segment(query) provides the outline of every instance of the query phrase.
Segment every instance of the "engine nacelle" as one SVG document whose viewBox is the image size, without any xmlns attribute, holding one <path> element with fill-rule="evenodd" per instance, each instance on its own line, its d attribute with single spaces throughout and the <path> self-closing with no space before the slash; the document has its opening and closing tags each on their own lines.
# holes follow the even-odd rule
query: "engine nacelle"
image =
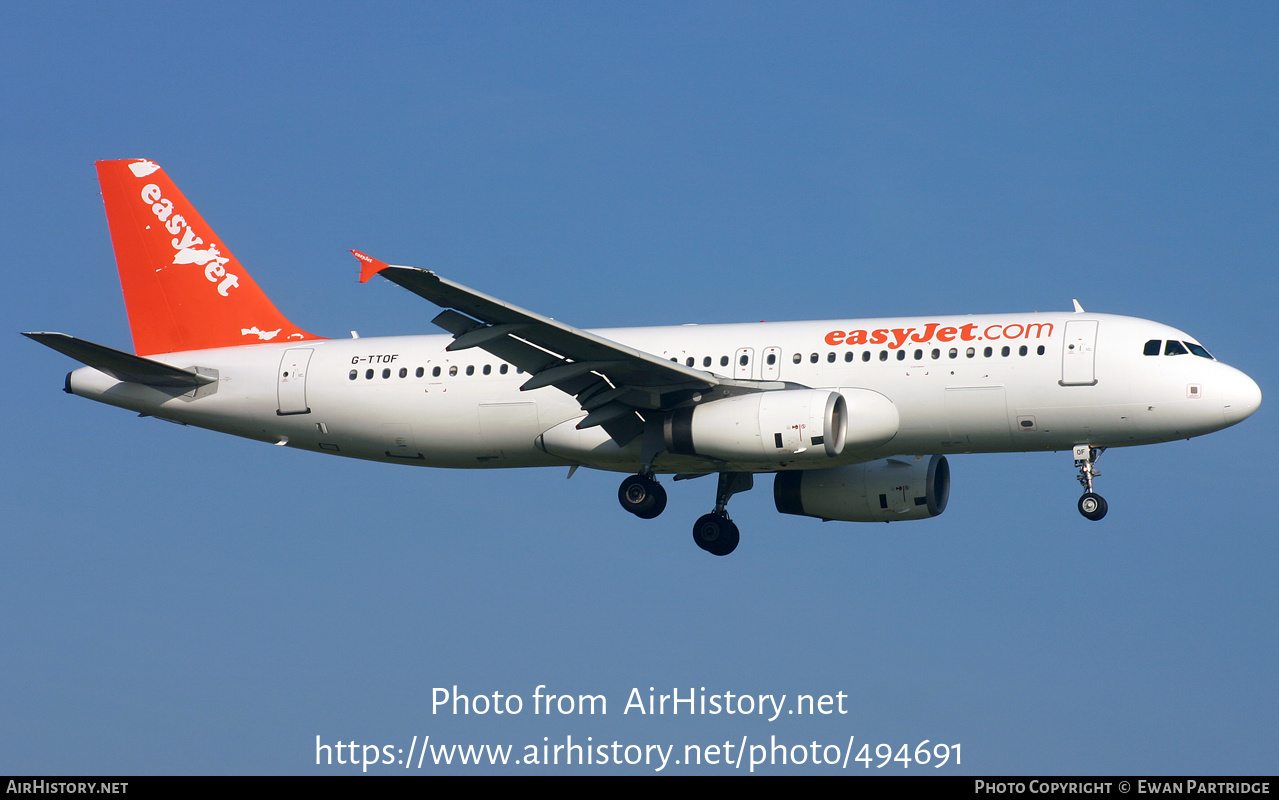
<svg viewBox="0 0 1279 800">
<path fill-rule="evenodd" d="M 848 425 L 848 405 L 841 393 L 829 390 L 793 389 L 743 394 L 677 410 L 666 417 L 664 428 L 665 444 L 670 453 L 711 457 L 729 461 L 778 462 L 821 461 L 838 456 L 843 452 Z"/>
<path fill-rule="evenodd" d="M 868 522 L 923 519 L 942 514 L 947 504 L 950 486 L 950 472 L 946 457 L 939 455 L 909 457 L 895 457 L 871 462 L 825 469 L 785 471 L 776 474 L 774 486 L 775 504 L 779 512 L 834 520 Z"/>
</svg>

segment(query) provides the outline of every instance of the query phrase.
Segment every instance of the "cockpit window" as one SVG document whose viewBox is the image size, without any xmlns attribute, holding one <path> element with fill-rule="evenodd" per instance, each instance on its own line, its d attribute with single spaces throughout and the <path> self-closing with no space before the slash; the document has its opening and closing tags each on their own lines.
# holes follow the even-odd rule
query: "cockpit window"
<svg viewBox="0 0 1279 800">
<path fill-rule="evenodd" d="M 1183 355 L 1190 353 L 1200 357 L 1215 360 L 1209 352 L 1199 344 L 1189 341 L 1184 342 L 1173 340 L 1164 341 L 1155 339 L 1147 341 L 1144 346 L 1143 353 L 1147 356 L 1157 356 L 1161 353 L 1166 356 Z"/>
<path fill-rule="evenodd" d="M 1202 346 L 1193 342 L 1188 341 L 1184 343 L 1191 353 L 1197 356 L 1210 359 L 1213 359 L 1210 353 Z"/>
</svg>

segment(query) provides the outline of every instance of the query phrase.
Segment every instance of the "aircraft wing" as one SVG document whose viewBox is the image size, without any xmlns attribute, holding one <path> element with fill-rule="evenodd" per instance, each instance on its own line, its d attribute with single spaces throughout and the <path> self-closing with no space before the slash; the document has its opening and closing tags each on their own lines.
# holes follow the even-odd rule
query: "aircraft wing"
<svg viewBox="0 0 1279 800">
<path fill-rule="evenodd" d="M 532 376 L 520 387 L 526 391 L 551 385 L 576 397 L 588 414 L 578 425 L 579 429 L 602 425 L 614 440 L 623 445 L 643 430 L 637 411 L 669 409 L 685 403 L 695 395 L 723 387 L 728 394 L 743 390 L 734 381 L 693 369 L 513 305 L 451 281 L 425 269 L 390 265 L 353 250 L 353 254 L 362 262 L 361 283 L 378 274 L 445 309 L 431 321 L 454 335 L 451 351 L 477 347 L 524 370 Z M 749 392 L 772 387 L 751 385 Z"/>
</svg>

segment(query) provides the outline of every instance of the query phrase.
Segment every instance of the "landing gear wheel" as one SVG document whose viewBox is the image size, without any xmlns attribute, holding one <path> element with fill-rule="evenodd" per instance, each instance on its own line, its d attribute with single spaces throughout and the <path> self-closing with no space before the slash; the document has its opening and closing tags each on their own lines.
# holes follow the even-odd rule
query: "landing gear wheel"
<svg viewBox="0 0 1279 800">
<path fill-rule="evenodd" d="M 618 492 L 619 501 L 624 509 L 643 519 L 652 519 L 661 514 L 667 503 L 667 496 L 663 487 L 655 480 L 642 475 L 633 475 L 623 481 Z"/>
<path fill-rule="evenodd" d="M 699 518 L 693 528 L 693 537 L 696 544 L 702 549 L 716 556 L 725 556 L 733 552 L 739 543 L 740 535 L 737 526 L 725 516 L 715 513 L 710 513 Z"/>
<path fill-rule="evenodd" d="M 1091 492 L 1087 492 L 1081 496 L 1078 502 L 1078 508 L 1080 513 L 1086 518 L 1093 521 L 1097 521 L 1102 519 L 1106 515 L 1108 508 L 1106 501 L 1101 496 Z"/>
</svg>

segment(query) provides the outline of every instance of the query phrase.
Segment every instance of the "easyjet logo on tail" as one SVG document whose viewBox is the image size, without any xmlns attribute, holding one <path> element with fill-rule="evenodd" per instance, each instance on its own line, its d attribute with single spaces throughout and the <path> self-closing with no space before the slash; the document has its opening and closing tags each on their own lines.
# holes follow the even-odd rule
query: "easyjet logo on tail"
<svg viewBox="0 0 1279 800">
<path fill-rule="evenodd" d="M 322 338 L 301 330 L 278 310 L 198 209 L 157 163 L 147 159 L 120 159 L 95 162 L 137 355 L 146 355 L 239 346 L 249 343 L 315 340 Z"/>
<path fill-rule="evenodd" d="M 932 322 L 926 324 L 922 330 L 914 327 L 906 328 L 843 331 L 837 330 L 829 332 L 823 340 L 831 346 L 842 344 L 853 345 L 882 344 L 893 350 L 900 348 L 909 342 L 922 344 L 931 342 L 974 341 L 1009 339 L 1038 339 L 1052 336 L 1054 328 L 1051 322 L 1033 323 L 989 324 L 978 333 L 980 323 L 971 323 L 960 326 L 943 326 L 939 323 Z"/>
<path fill-rule="evenodd" d="M 151 182 L 141 189 L 141 199 L 150 206 L 152 212 L 170 234 L 174 234 L 171 244 L 175 251 L 172 265 L 190 264 L 204 267 L 205 278 L 211 283 L 217 284 L 217 292 L 224 297 L 229 296 L 229 291 L 239 285 L 239 276 L 226 272 L 224 265 L 231 259 L 222 256 L 216 244 L 212 242 L 202 249 L 197 246 L 205 244 L 203 239 L 196 235 L 181 213 L 175 214 L 173 202 L 163 197 L 160 187 Z M 140 167 L 150 162 L 139 162 Z"/>
</svg>

